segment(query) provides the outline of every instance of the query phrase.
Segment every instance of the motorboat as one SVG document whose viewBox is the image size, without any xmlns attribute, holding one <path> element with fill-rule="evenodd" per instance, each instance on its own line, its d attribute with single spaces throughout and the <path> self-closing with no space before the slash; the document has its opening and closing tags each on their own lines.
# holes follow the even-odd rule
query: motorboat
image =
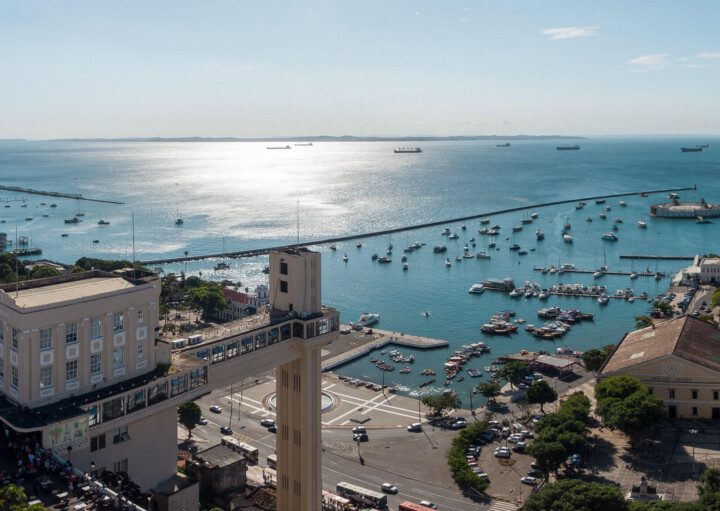
<svg viewBox="0 0 720 511">
<path fill-rule="evenodd" d="M 457 262 L 461 262 L 462 261 L 462 257 L 458 255 L 458 256 L 455 257 L 455 261 Z"/>
<path fill-rule="evenodd" d="M 449 239 L 458 239 L 459 237 L 460 236 L 456 233 L 454 233 L 449 236 Z"/>
<path fill-rule="evenodd" d="M 466 225 L 464 224 L 461 225 L 461 230 L 464 230 L 462 231 L 466 230 Z"/>
<path fill-rule="evenodd" d="M 219 271 L 226 270 L 230 268 L 230 265 L 224 262 L 221 262 L 216 265 L 215 265 L 214 269 L 215 271 Z"/>
<path fill-rule="evenodd" d="M 335 251 L 337 248 L 335 244 L 331 244 L 329 247 L 330 250 Z"/>
<path fill-rule="evenodd" d="M 618 239 L 617 235 L 614 234 L 616 233 L 611 232 L 609 233 L 603 233 L 600 237 L 604 240 L 613 241 L 617 241 Z"/>
<path fill-rule="evenodd" d="M 520 246 L 518 244 L 512 243 L 514 244 L 510 245 L 509 250 L 514 251 L 518 251 L 520 250 Z"/>
<path fill-rule="evenodd" d="M 567 234 L 563 234 L 562 238 L 565 243 L 573 243 L 573 237 L 570 235 L 566 233 Z"/>
<path fill-rule="evenodd" d="M 538 218 L 539 214 L 536 212 L 532 212 L 530 215 L 531 218 L 534 219 Z"/>
<path fill-rule="evenodd" d="M 344 254 L 342 258 L 343 261 L 346 262 L 348 261 L 348 257 L 347 254 Z"/>
<path fill-rule="evenodd" d="M 446 258 L 445 262 L 445 266 L 448 267 L 450 267 L 452 264 L 449 258 Z"/>
<path fill-rule="evenodd" d="M 607 295 L 603 294 L 599 296 L 597 302 L 598 300 L 599 305 L 607 305 L 609 301 L 609 299 Z"/>
<path fill-rule="evenodd" d="M 371 260 L 377 260 L 379 257 L 377 253 L 375 253 L 371 256 Z"/>
<path fill-rule="evenodd" d="M 359 325 L 361 329 L 362 328 L 366 328 L 371 326 L 377 323 L 380 319 L 380 315 L 376 313 L 363 313 L 359 318 L 354 324 L 355 326 Z"/>
<path fill-rule="evenodd" d="M 593 273 L 593 277 L 596 278 L 598 278 L 602 276 L 603 274 L 603 272 L 599 270 L 597 270 Z"/>
<path fill-rule="evenodd" d="M 712 220 L 705 218 L 702 216 L 698 216 L 696 219 L 696 223 L 701 224 L 707 224 L 712 223 Z"/>
<path fill-rule="evenodd" d="M 388 264 L 392 262 L 392 261 L 393 260 L 386 256 L 382 256 L 377 259 L 378 263 L 383 264 Z"/>
<path fill-rule="evenodd" d="M 66 224 L 76 224 L 80 222 L 80 219 L 76 217 L 74 217 L 70 219 L 65 219 L 64 222 Z"/>
<path fill-rule="evenodd" d="M 443 253 L 447 251 L 447 247 L 445 246 L 436 246 L 433 248 L 433 252 L 436 253 Z"/>
<path fill-rule="evenodd" d="M 619 201 L 619 205 L 622 207 L 626 207 L 627 206 L 627 202 L 623 201 Z"/>
<path fill-rule="evenodd" d="M 639 221 L 638 222 L 638 227 L 644 229 L 648 228 L 647 227 L 647 223 L 645 221 L 641 220 Z"/>
<path fill-rule="evenodd" d="M 523 230 L 523 226 L 522 225 L 512 226 L 512 232 L 518 232 Z"/>
<path fill-rule="evenodd" d="M 445 228 L 441 233 L 441 235 L 450 235 L 451 232 L 449 228 Z"/>
<path fill-rule="evenodd" d="M 110 225 L 110 222 L 103 220 L 99 220 L 98 223 L 98 225 Z"/>
<path fill-rule="evenodd" d="M 539 228 L 537 228 L 535 232 L 535 236 L 537 240 L 543 240 L 545 236 L 545 235 L 541 229 Z"/>
<path fill-rule="evenodd" d="M 525 249 L 522 249 L 518 251 L 518 255 L 527 255 L 528 253 L 529 252 Z"/>
<path fill-rule="evenodd" d="M 486 218 L 482 218 L 481 220 L 480 218 L 480 224 L 483 225 L 488 225 L 490 223 L 490 219 Z"/>
<path fill-rule="evenodd" d="M 623 222 L 622 218 L 618 217 L 614 220 L 614 222 L 619 224 Z"/>
<path fill-rule="evenodd" d="M 468 291 L 471 294 L 482 294 L 485 290 L 485 286 L 481 283 L 476 283 L 471 286 Z"/>
<path fill-rule="evenodd" d="M 489 259 L 491 258 L 490 254 L 484 251 L 483 251 L 476 253 L 475 257 L 479 259 Z"/>
<path fill-rule="evenodd" d="M 604 220 L 607 219 L 607 215 L 604 213 L 600 213 L 599 215 L 599 219 L 600 218 Z"/>
<path fill-rule="evenodd" d="M 363 242 L 358 242 L 357 244 L 356 242 L 356 247 L 359 248 L 361 248 L 363 244 L 361 243 Z"/>
<path fill-rule="evenodd" d="M 62 232 L 61 237 L 67 237 L 70 235 L 67 233 L 63 233 Z"/>
<path fill-rule="evenodd" d="M 408 269 L 408 263 L 403 261 L 402 266 L 403 271 L 407 271 Z"/>
<path fill-rule="evenodd" d="M 520 289 L 516 288 L 509 292 L 509 296 L 513 298 L 518 297 L 520 297 L 523 293 L 524 292 Z"/>
<path fill-rule="evenodd" d="M 633 271 L 630 275 L 630 279 L 632 279 L 633 280 L 638 278 L 638 274 L 637 273 Z"/>
</svg>

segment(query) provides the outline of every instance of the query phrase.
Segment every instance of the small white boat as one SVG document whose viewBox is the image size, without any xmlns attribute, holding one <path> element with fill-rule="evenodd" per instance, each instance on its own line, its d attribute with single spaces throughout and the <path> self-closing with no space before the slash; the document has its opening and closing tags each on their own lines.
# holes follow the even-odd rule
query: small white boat
<svg viewBox="0 0 720 511">
<path fill-rule="evenodd" d="M 593 275 L 594 278 L 598 278 L 602 276 L 603 274 L 604 273 L 598 270 L 594 272 Z"/>
<path fill-rule="evenodd" d="M 530 216 L 533 219 L 539 218 L 537 217 L 539 216 L 537 212 L 532 212 Z"/>
<path fill-rule="evenodd" d="M 638 274 L 637 273 L 633 271 L 630 275 L 630 279 L 632 279 L 633 280 L 638 278 Z"/>
<path fill-rule="evenodd" d="M 607 305 L 609 301 L 609 300 L 608 296 L 603 294 L 598 299 L 598 303 L 601 305 Z"/>
<path fill-rule="evenodd" d="M 623 201 L 619 201 L 619 205 L 622 207 L 626 207 L 627 206 L 627 202 Z"/>
<path fill-rule="evenodd" d="M 329 247 L 330 250 L 335 251 L 337 248 L 335 244 L 331 244 Z"/>
<path fill-rule="evenodd" d="M 449 258 L 446 258 L 445 262 L 445 266 L 448 267 L 450 267 L 452 264 Z"/>
<path fill-rule="evenodd" d="M 481 284 L 476 283 L 471 286 L 468 291 L 471 294 L 481 294 L 485 291 L 485 287 Z"/>
<path fill-rule="evenodd" d="M 343 261 L 346 262 L 348 261 L 348 257 L 347 254 L 344 254 L 342 258 Z"/>
<path fill-rule="evenodd" d="M 408 264 L 407 262 L 403 262 L 402 264 L 402 268 L 404 271 L 408 270 Z"/>
<path fill-rule="evenodd" d="M 696 219 L 696 223 L 701 224 L 707 224 L 712 223 L 712 220 L 705 218 L 702 216 L 698 216 Z"/>
<path fill-rule="evenodd" d="M 573 237 L 570 235 L 566 233 L 567 234 L 563 234 L 563 241 L 566 243 L 573 243 Z"/>
<path fill-rule="evenodd" d="M 601 238 L 604 240 L 613 241 L 617 241 L 618 239 L 617 235 L 616 235 L 612 232 L 608 233 L 605 233 L 601 235 Z"/>
<path fill-rule="evenodd" d="M 645 221 L 641 220 L 639 221 L 638 222 L 638 227 L 643 229 L 647 228 L 647 223 Z"/>
<path fill-rule="evenodd" d="M 451 232 L 449 228 L 445 228 L 441 233 L 441 235 L 450 235 L 450 231 Z"/>
</svg>

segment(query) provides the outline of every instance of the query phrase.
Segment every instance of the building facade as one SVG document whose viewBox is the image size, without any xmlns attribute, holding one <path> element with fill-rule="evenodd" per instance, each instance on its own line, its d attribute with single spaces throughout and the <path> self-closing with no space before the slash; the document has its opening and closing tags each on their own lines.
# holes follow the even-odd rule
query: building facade
<svg viewBox="0 0 720 511">
<path fill-rule="evenodd" d="M 682 316 L 625 335 L 614 353 L 605 363 L 598 375 L 599 380 L 616 375 L 628 375 L 636 377 L 648 387 L 653 394 L 665 401 L 668 419 L 690 418 L 720 419 L 720 331 L 711 324 L 690 316 Z"/>
<path fill-rule="evenodd" d="M 714 257 L 703 257 L 699 264 L 700 270 L 700 281 L 703 283 L 712 284 L 716 284 L 720 283 L 720 258 Z"/>
</svg>

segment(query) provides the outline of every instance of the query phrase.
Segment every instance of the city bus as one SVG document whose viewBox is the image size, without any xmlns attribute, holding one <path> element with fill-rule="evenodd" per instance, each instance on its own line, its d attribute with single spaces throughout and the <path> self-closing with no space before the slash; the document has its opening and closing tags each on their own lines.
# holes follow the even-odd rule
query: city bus
<svg viewBox="0 0 720 511">
<path fill-rule="evenodd" d="M 353 509 L 350 499 L 345 498 L 328 491 L 322 490 L 322 511 L 348 511 Z"/>
<path fill-rule="evenodd" d="M 259 459 L 259 453 L 258 449 L 246 443 L 240 441 L 232 437 L 228 436 L 223 436 L 221 439 L 221 443 L 242 454 L 247 460 L 252 462 L 257 463 Z"/>
<path fill-rule="evenodd" d="M 267 465 L 269 468 L 276 469 L 277 463 L 277 459 L 276 454 L 269 454 L 266 459 Z"/>
<path fill-rule="evenodd" d="M 434 511 L 433 509 L 423 505 L 407 501 L 405 501 L 399 504 L 398 511 Z"/>
<path fill-rule="evenodd" d="M 382 493 L 370 490 L 344 482 L 339 482 L 336 487 L 336 493 L 341 496 L 361 504 L 369 504 L 379 509 L 383 509 L 387 508 L 387 496 Z"/>
</svg>

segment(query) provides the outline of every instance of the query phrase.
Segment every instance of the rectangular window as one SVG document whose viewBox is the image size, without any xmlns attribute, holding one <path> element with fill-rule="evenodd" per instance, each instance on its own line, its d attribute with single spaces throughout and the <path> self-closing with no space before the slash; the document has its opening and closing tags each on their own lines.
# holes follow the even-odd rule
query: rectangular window
<svg viewBox="0 0 720 511">
<path fill-rule="evenodd" d="M 0 342 L 2 342 L 4 341 L 4 337 L 5 323 L 2 321 L 0 321 Z"/>
<path fill-rule="evenodd" d="M 78 342 L 77 329 L 77 323 L 73 322 L 71 323 L 66 323 L 65 328 L 66 326 L 66 344 L 72 344 Z"/>
<path fill-rule="evenodd" d="M 144 322 L 144 311 L 141 309 L 140 308 L 137 312 L 137 320 L 138 324 L 143 324 Z"/>
<path fill-rule="evenodd" d="M 698 391 L 696 390 L 691 390 L 692 399 L 695 400 L 699 399 L 698 398 Z"/>
<path fill-rule="evenodd" d="M 70 382 L 78 380 L 78 360 L 66 361 L 66 376 L 65 378 L 66 382 Z"/>
<path fill-rule="evenodd" d="M 143 360 L 144 356 L 144 347 L 141 345 L 137 347 L 137 359 L 139 360 Z"/>
<path fill-rule="evenodd" d="M 103 372 L 102 365 L 102 352 L 97 354 L 92 354 L 90 357 L 90 374 L 95 375 L 99 374 Z"/>
<path fill-rule="evenodd" d="M 717 390 L 714 390 L 713 393 L 713 400 L 718 400 L 720 398 L 719 393 Z"/>
<path fill-rule="evenodd" d="M 97 451 L 106 447 L 106 434 L 101 434 L 90 439 L 90 448 L 91 452 Z"/>
<path fill-rule="evenodd" d="M 94 317 L 90 319 L 90 339 L 94 339 L 102 337 L 102 317 Z"/>
<path fill-rule="evenodd" d="M 692 407 L 692 414 L 693 416 L 697 416 L 698 414 L 698 408 L 696 407 Z"/>
<path fill-rule="evenodd" d="M 124 347 L 118 347 L 113 350 L 113 369 L 119 369 L 124 367 Z"/>
<path fill-rule="evenodd" d="M 99 405 L 92 405 L 88 410 L 88 422 L 89 426 L 93 426 L 99 424 L 100 420 L 99 413 Z"/>
<path fill-rule="evenodd" d="M 145 390 L 141 390 L 127 396 L 127 404 L 126 408 L 128 413 L 141 409 L 145 407 Z"/>
<path fill-rule="evenodd" d="M 102 405 L 102 413 L 103 423 L 120 417 L 124 415 L 124 401 L 122 397 L 119 397 L 105 402 Z"/>
<path fill-rule="evenodd" d="M 283 280 L 280 280 L 280 291 L 284 293 L 287 293 L 288 291 L 288 282 Z"/>
<path fill-rule="evenodd" d="M 127 472 L 128 470 L 128 462 L 127 458 L 118 461 L 114 463 L 114 472 Z"/>
<path fill-rule="evenodd" d="M 46 328 L 39 331 L 40 350 L 45 350 L 52 349 L 53 345 L 53 337 L 51 328 Z"/>
<path fill-rule="evenodd" d="M 52 388 L 53 384 L 53 366 L 40 367 L 40 389 Z"/>
<path fill-rule="evenodd" d="M 113 331 L 116 332 L 123 332 L 124 330 L 124 316 L 122 312 L 118 313 L 113 314 Z"/>
<path fill-rule="evenodd" d="M 12 335 L 11 340 L 11 344 L 13 349 L 18 350 L 20 332 L 16 328 L 12 328 L 11 335 Z"/>
<path fill-rule="evenodd" d="M 669 395 L 669 399 L 675 399 L 675 389 L 668 389 Z"/>
<path fill-rule="evenodd" d="M 125 441 L 130 440 L 130 437 L 129 437 L 127 425 L 126 425 L 119 428 L 113 437 L 113 442 L 114 444 L 121 443 Z"/>
<path fill-rule="evenodd" d="M 280 263 L 280 274 L 285 275 L 289 274 L 288 273 L 288 266 L 286 262 L 282 261 Z"/>
<path fill-rule="evenodd" d="M 15 366 L 11 366 L 11 387 L 16 390 L 18 389 L 18 378 L 19 380 L 18 372 L 18 368 Z"/>
</svg>

